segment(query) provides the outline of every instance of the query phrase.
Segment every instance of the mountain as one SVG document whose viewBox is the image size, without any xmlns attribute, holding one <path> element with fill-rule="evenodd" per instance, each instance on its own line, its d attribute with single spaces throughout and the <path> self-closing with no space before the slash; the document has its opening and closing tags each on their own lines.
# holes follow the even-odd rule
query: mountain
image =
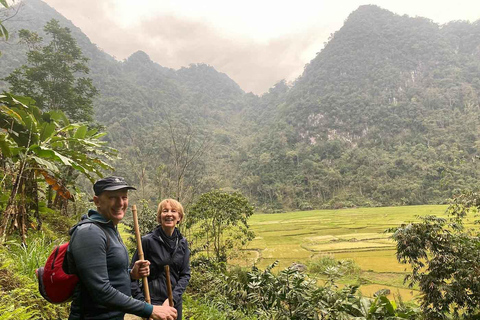
<svg viewBox="0 0 480 320">
<path fill-rule="evenodd" d="M 268 117 L 257 120 L 256 130 L 269 127 L 257 141 L 244 147 L 250 154 L 243 163 L 245 168 L 237 187 L 251 192 L 259 202 L 268 203 L 274 210 L 289 207 L 338 207 L 360 205 L 416 204 L 440 202 L 462 188 L 476 188 L 478 177 L 478 165 L 480 70 L 480 22 L 472 23 L 460 21 L 439 25 L 427 19 L 396 15 L 379 7 L 369 5 L 360 7 L 349 16 L 343 27 L 333 35 L 326 46 L 305 68 L 304 72 L 289 89 L 280 83 L 263 98 L 263 111 Z M 253 109 L 249 111 L 251 120 L 260 111 Z"/>
<path fill-rule="evenodd" d="M 141 109 L 148 106 L 137 103 L 140 95 L 147 99 L 160 101 L 172 108 L 180 105 L 187 109 L 187 114 L 196 107 L 189 106 L 193 102 L 200 104 L 211 104 L 204 113 L 203 118 L 214 109 L 234 110 L 240 108 L 233 101 L 245 94 L 237 84 L 226 75 L 218 72 L 211 66 L 198 64 L 176 70 L 163 67 L 152 61 L 145 52 L 137 51 L 124 61 L 117 61 L 111 56 L 99 49 L 96 45 L 91 43 L 87 36 L 71 22 L 41 0 L 26 0 L 21 2 L 19 11 L 14 20 L 4 22 L 12 35 L 9 43 L 0 43 L 0 49 L 3 55 L 0 61 L 0 77 L 6 76 L 15 68 L 26 62 L 26 46 L 19 44 L 15 33 L 21 29 L 28 29 L 37 32 L 48 41 L 43 30 L 44 25 L 51 19 L 57 19 L 61 25 L 70 29 L 83 53 L 89 59 L 90 75 L 101 94 L 96 104 L 97 118 L 101 123 L 108 125 L 118 117 L 112 117 L 111 106 L 103 106 L 103 101 L 110 98 L 121 97 L 114 105 L 120 109 L 129 109 L 132 102 Z M 144 119 L 148 121 L 153 120 L 145 109 Z M 7 84 L 2 83 L 3 90 L 7 88 Z"/>
<path fill-rule="evenodd" d="M 350 14 L 342 28 L 333 34 L 326 45 L 305 68 L 303 74 L 291 85 L 281 81 L 260 97 L 243 91 L 228 75 L 217 72 L 213 66 L 197 63 L 178 70 L 166 68 L 151 60 L 147 53 L 138 51 L 123 61 L 118 61 L 98 48 L 74 25 L 40 0 L 27 0 L 15 21 L 7 25 L 11 31 L 26 28 L 40 32 L 44 24 L 53 17 L 69 28 L 89 60 L 90 74 L 100 93 L 95 102 L 96 121 L 108 130 L 107 140 L 120 151 L 121 159 L 115 160 L 116 171 L 142 187 L 141 197 L 153 200 L 167 196 L 181 197 L 187 204 L 200 193 L 215 188 L 240 190 L 263 211 L 332 207 L 440 203 L 459 190 L 477 187 L 480 128 L 480 22 L 454 21 L 441 26 L 428 19 L 397 15 L 373 5 L 362 6 Z M 0 43 L 0 76 L 4 76 L 23 63 L 25 50 L 13 37 L 9 44 Z"/>
</svg>

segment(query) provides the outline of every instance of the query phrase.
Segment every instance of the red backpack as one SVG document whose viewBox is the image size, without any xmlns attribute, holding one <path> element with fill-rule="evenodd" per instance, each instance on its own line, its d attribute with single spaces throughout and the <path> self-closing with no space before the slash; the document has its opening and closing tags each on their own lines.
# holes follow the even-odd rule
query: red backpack
<svg viewBox="0 0 480 320">
<path fill-rule="evenodd" d="M 60 303 L 68 301 L 72 297 L 74 289 L 79 280 L 76 274 L 69 274 L 65 273 L 62 267 L 69 244 L 68 242 L 61 245 L 56 246 L 48 258 L 45 266 L 35 270 L 38 279 L 39 289 L 42 296 L 48 301 L 52 303 Z"/>
<path fill-rule="evenodd" d="M 69 242 L 68 242 L 55 247 L 49 256 L 44 267 L 41 267 L 35 270 L 38 282 L 39 290 L 40 294 L 48 301 L 52 303 L 59 303 L 68 302 L 72 298 L 74 289 L 79 280 L 78 275 L 65 272 L 68 264 L 67 253 Z M 109 246 L 109 237 L 106 231 L 96 222 L 88 220 L 81 222 L 74 227 L 86 223 L 95 223 L 105 234 L 107 238 L 107 251 Z"/>
</svg>

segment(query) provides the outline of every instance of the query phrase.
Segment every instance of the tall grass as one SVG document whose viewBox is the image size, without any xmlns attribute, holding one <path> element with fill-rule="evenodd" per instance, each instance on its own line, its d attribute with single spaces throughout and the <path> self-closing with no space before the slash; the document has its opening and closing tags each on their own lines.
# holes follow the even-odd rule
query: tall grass
<svg viewBox="0 0 480 320">
<path fill-rule="evenodd" d="M 0 320 L 13 319 L 30 319 L 41 320 L 64 319 L 68 318 L 69 307 L 65 304 L 51 304 L 40 295 L 35 275 L 35 269 L 44 265 L 55 244 L 43 233 L 31 233 L 25 245 L 20 244 L 14 240 L 7 241 L 5 246 L 0 246 Z"/>
<path fill-rule="evenodd" d="M 35 278 L 35 269 L 44 266 L 47 259 L 53 249 L 54 245 L 52 241 L 46 237 L 43 232 L 29 237 L 26 244 L 21 244 L 13 242 L 10 242 L 12 251 L 11 257 L 15 260 L 15 265 L 20 273 L 27 276 Z"/>
</svg>

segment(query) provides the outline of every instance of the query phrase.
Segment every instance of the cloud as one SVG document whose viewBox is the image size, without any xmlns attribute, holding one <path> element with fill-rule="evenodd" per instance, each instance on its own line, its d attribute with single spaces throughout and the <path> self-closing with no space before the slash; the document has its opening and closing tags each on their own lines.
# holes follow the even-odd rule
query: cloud
<svg viewBox="0 0 480 320">
<path fill-rule="evenodd" d="M 316 37 L 315 32 L 287 35 L 265 42 L 259 42 L 243 37 L 230 38 L 211 25 L 204 21 L 185 20 L 174 16 L 157 16 L 140 23 L 140 33 L 144 39 L 143 44 L 147 46 L 142 49 L 149 54 L 152 59 L 162 65 L 176 68 L 193 63 L 206 63 L 225 73 L 240 85 L 245 91 L 260 94 L 266 91 L 278 81 L 285 78 L 289 80 L 300 74 L 305 63 L 302 59 L 302 55 L 317 39 L 320 44 L 323 37 Z"/>
<path fill-rule="evenodd" d="M 81 28 L 91 40 L 106 52 L 121 60 L 138 50 L 143 50 L 156 62 L 165 67 L 178 68 L 194 63 L 206 63 L 227 74 L 245 90 L 261 94 L 281 79 L 292 80 L 300 75 L 305 64 L 315 57 L 315 53 L 320 51 L 329 34 L 339 29 L 349 14 L 363 4 L 365 0 L 319 1 L 298 0 L 294 5 L 273 1 L 263 1 L 247 0 L 241 3 L 229 4 L 219 0 L 195 1 L 139 0 L 135 3 L 125 0 L 44 0 Z M 477 18 L 480 2 L 471 0 L 460 0 L 454 2 L 406 0 L 402 1 L 374 0 L 369 2 L 401 14 L 428 16 L 436 21 L 459 19 L 463 17 Z"/>
<path fill-rule="evenodd" d="M 88 0 L 81 1 L 65 0 L 47 0 L 49 4 L 75 23 L 96 44 L 106 52 L 122 60 L 138 50 L 143 50 L 156 62 L 165 67 L 178 68 L 194 63 L 205 63 L 226 74 L 235 81 L 247 92 L 262 94 L 281 79 L 291 80 L 300 75 L 305 64 L 305 49 L 312 52 L 310 59 L 320 50 L 327 33 L 322 34 L 321 30 L 303 30 L 262 42 L 239 35 L 227 35 L 221 28 L 217 28 L 206 20 L 181 17 L 171 14 L 159 14 L 145 19 L 129 27 L 123 27 L 121 21 L 115 21 L 113 0 L 106 1 Z"/>
</svg>

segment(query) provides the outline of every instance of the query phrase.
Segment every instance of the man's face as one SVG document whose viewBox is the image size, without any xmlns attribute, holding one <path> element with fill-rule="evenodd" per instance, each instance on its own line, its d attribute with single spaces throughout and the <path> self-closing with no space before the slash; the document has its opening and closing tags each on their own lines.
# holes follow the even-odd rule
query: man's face
<svg viewBox="0 0 480 320">
<path fill-rule="evenodd" d="M 122 220 L 126 212 L 128 205 L 128 189 L 119 189 L 121 190 L 110 191 L 106 191 L 102 192 L 99 196 L 94 196 L 93 200 L 97 208 L 97 211 L 101 214 L 107 219 L 112 221 L 116 225 Z"/>
</svg>

